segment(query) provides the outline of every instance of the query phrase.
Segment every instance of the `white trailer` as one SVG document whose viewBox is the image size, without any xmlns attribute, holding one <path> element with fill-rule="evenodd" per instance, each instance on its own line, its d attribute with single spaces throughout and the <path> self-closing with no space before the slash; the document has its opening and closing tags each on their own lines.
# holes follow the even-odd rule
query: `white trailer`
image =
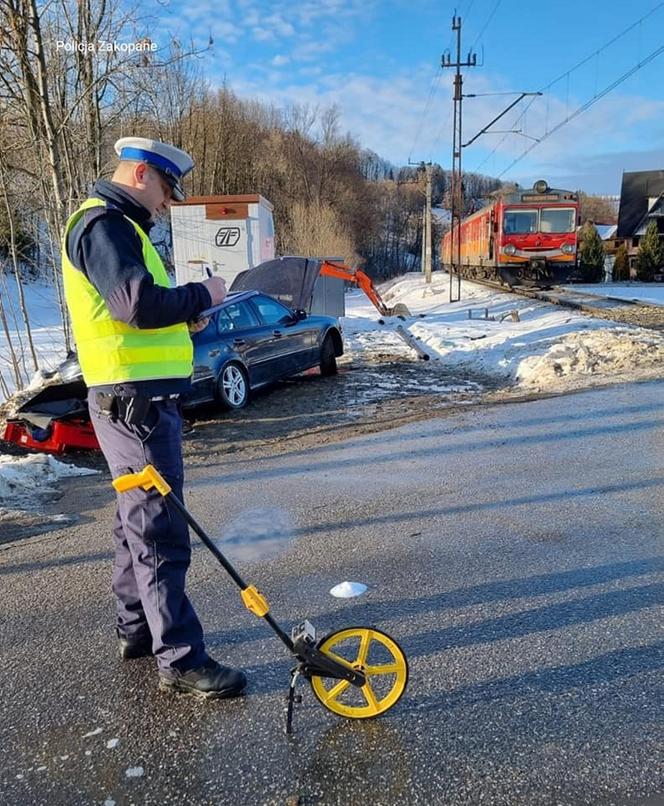
<svg viewBox="0 0 664 806">
<path fill-rule="evenodd" d="M 171 210 L 173 249 L 176 281 L 179 285 L 192 281 L 201 281 L 211 275 L 218 275 L 225 279 L 228 287 L 239 273 L 275 257 L 273 205 L 259 194 L 230 196 L 204 196 L 192 197 L 181 203 L 172 203 Z"/>
</svg>

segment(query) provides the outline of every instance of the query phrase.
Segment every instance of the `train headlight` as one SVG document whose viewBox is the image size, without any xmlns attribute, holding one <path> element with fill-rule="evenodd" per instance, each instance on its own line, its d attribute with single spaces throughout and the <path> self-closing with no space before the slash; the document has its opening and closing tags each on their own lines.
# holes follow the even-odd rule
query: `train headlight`
<svg viewBox="0 0 664 806">
<path fill-rule="evenodd" d="M 503 251 L 506 255 L 511 256 L 515 255 L 517 250 L 515 245 L 513 244 L 507 244 L 503 249 Z"/>
<path fill-rule="evenodd" d="M 561 247 L 561 251 L 565 254 L 570 255 L 574 253 L 575 249 L 575 248 L 574 244 L 568 243 L 564 243 Z"/>
</svg>

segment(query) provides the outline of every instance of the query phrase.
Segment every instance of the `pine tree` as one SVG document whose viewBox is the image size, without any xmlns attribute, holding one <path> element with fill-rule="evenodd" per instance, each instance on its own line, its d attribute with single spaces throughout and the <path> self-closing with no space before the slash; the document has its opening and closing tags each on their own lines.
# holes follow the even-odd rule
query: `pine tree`
<svg viewBox="0 0 664 806">
<path fill-rule="evenodd" d="M 624 243 L 617 248 L 613 269 L 613 281 L 625 281 L 630 279 L 629 262 L 627 249 Z"/>
<path fill-rule="evenodd" d="M 581 271 L 584 280 L 588 282 L 599 282 L 603 279 L 604 261 L 605 255 L 604 250 L 604 246 L 598 231 L 592 223 L 588 222 L 582 226 L 580 236 L 581 244 L 579 254 L 579 259 Z"/>
<path fill-rule="evenodd" d="M 645 233 L 640 239 L 637 260 L 637 278 L 642 281 L 648 282 L 653 280 L 655 272 L 664 264 L 664 249 L 659 237 L 657 224 L 654 220 L 649 223 Z"/>
</svg>

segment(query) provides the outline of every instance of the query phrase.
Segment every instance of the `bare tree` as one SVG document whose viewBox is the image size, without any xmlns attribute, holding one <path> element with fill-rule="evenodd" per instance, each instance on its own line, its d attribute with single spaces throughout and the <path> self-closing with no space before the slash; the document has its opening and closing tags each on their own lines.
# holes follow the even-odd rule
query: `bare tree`
<svg viewBox="0 0 664 806">
<path fill-rule="evenodd" d="M 9 179 L 6 162 L 7 149 L 3 141 L 0 150 L 0 195 L 6 211 L 8 231 L 8 250 L 17 288 L 19 305 L 32 360 L 34 372 L 38 370 L 38 360 L 31 329 L 29 317 L 26 306 L 23 282 L 21 275 L 15 209 L 10 197 Z"/>
</svg>

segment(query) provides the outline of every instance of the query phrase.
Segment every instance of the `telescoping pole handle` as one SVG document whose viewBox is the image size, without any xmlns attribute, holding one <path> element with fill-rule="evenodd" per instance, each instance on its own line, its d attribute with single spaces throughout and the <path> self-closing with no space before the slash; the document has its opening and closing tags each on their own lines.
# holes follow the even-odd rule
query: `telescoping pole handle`
<svg viewBox="0 0 664 806">
<path fill-rule="evenodd" d="M 172 491 L 170 486 L 153 465 L 146 465 L 142 470 L 136 473 L 125 474 L 114 479 L 112 483 L 115 490 L 121 494 L 138 488 L 148 491 L 154 488 L 174 507 L 179 511 L 201 540 L 212 553 L 240 588 L 242 601 L 246 608 L 256 616 L 264 618 L 276 632 L 278 637 L 292 650 L 292 641 L 281 629 L 273 619 L 269 612 L 270 608 L 266 598 L 255 586 L 247 584 L 179 499 Z"/>
<path fill-rule="evenodd" d="M 165 497 L 171 492 L 171 488 L 154 466 L 150 465 L 146 465 L 143 470 L 137 473 L 131 473 L 120 476 L 113 480 L 112 484 L 116 491 L 122 493 L 135 489 L 139 487 L 146 491 L 155 487 L 161 495 Z"/>
</svg>

